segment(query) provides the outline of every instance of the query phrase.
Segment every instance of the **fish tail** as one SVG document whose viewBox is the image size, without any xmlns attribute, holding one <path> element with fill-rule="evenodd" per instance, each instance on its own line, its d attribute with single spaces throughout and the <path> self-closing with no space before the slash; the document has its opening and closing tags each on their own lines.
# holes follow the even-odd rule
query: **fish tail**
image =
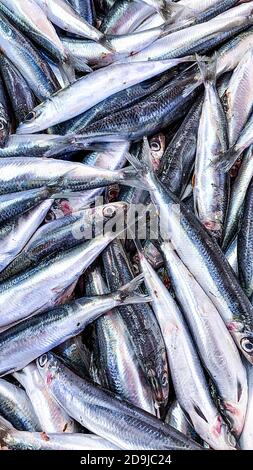
<svg viewBox="0 0 253 470">
<path fill-rule="evenodd" d="M 115 299 L 119 305 L 131 304 L 142 303 L 150 302 L 151 301 L 151 297 L 145 294 L 139 293 L 141 292 L 136 292 L 141 284 L 143 283 L 143 278 L 144 278 L 143 274 L 140 274 L 118 290 L 115 294 Z"/>
<path fill-rule="evenodd" d="M 6 420 L 1 416 L 0 417 L 0 449 L 1 451 L 1 447 L 6 447 L 7 443 L 7 438 L 10 433 L 14 430 L 14 427 Z"/>
<path fill-rule="evenodd" d="M 77 57 L 70 53 L 68 53 L 69 59 L 69 66 L 73 68 L 71 69 L 76 69 L 82 72 L 86 73 L 90 73 L 93 71 L 91 67 L 87 64 L 87 61 L 83 58 L 81 58 Z M 74 74 L 74 80 L 71 81 L 75 81 L 75 72 Z"/>
<path fill-rule="evenodd" d="M 196 54 L 196 60 L 198 64 L 200 71 L 204 84 L 211 83 L 215 83 L 216 81 L 217 60 L 217 56 L 216 54 L 211 58 L 202 57 Z"/>
<path fill-rule="evenodd" d="M 116 51 L 112 44 L 111 43 L 110 39 L 107 39 L 109 38 L 103 35 L 98 41 L 99 45 L 100 44 L 107 49 L 112 52 L 116 52 Z"/>
</svg>

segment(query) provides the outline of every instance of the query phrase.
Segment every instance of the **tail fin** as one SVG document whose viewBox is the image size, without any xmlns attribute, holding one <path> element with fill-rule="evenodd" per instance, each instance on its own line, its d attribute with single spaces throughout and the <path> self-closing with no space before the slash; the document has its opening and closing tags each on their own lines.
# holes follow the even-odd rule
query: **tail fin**
<svg viewBox="0 0 253 470">
<path fill-rule="evenodd" d="M 7 440 L 8 442 L 8 434 L 15 429 L 14 428 L 7 420 L 5 420 L 1 415 L 0 418 L 0 451 L 2 447 L 6 447 L 8 445 Z"/>
<path fill-rule="evenodd" d="M 108 37 L 104 36 L 103 36 L 99 39 L 98 43 L 100 44 L 107 49 L 112 52 L 116 52 L 116 51 L 112 44 L 111 43 L 110 39 Z"/>
<path fill-rule="evenodd" d="M 144 303 L 149 302 L 151 301 L 151 297 L 145 294 L 139 293 L 141 292 L 136 292 L 141 284 L 143 283 L 143 274 L 140 274 L 140 275 L 131 280 L 131 281 L 119 289 L 118 290 L 115 294 L 115 299 L 118 305 L 132 304 L 139 303 Z"/>
<path fill-rule="evenodd" d="M 72 61 L 69 55 L 68 56 L 65 60 L 61 62 L 62 74 L 64 80 L 64 84 L 65 82 L 67 87 L 68 85 L 74 83 L 76 78 L 75 73 L 75 69 L 73 65 Z M 66 80 L 65 78 L 66 76 Z"/>
<path fill-rule="evenodd" d="M 211 58 L 206 58 L 201 57 L 196 54 L 196 58 L 200 71 L 204 84 L 211 83 L 215 83 L 216 81 L 217 60 L 217 58 L 216 54 Z"/>
<path fill-rule="evenodd" d="M 86 150 L 102 151 L 110 149 L 113 141 L 103 141 L 103 139 L 99 140 L 93 139 L 89 140 L 89 138 L 82 136 L 75 136 L 68 135 L 64 136 L 58 136 L 51 140 L 52 146 L 50 149 L 45 152 L 44 156 L 48 158 L 65 153 L 69 151 Z M 121 141 L 124 139 L 119 139 L 116 141 Z"/>
<path fill-rule="evenodd" d="M 171 0 L 160 0 L 156 3 L 158 3 L 158 7 L 157 9 L 159 13 L 165 21 L 169 21 L 170 20 L 174 22 L 180 20 L 181 17 L 185 19 L 186 18 L 195 18 L 196 16 L 196 12 L 192 9 L 183 5 L 178 4 L 174 2 Z"/>
</svg>

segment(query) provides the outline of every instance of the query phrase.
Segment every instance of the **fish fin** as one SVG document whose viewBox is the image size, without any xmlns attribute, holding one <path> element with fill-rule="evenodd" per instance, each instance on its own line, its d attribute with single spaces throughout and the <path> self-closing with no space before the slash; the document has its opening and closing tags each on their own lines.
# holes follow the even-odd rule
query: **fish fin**
<svg viewBox="0 0 253 470">
<path fill-rule="evenodd" d="M 221 154 L 217 157 L 216 158 L 213 164 L 217 170 L 221 170 L 225 173 L 229 171 L 233 166 L 238 158 L 240 157 L 241 153 L 240 151 L 236 151 L 235 145 L 230 148 L 225 153 Z"/>
<path fill-rule="evenodd" d="M 197 54 L 196 55 L 196 60 L 198 64 L 200 71 L 204 84 L 211 83 L 215 83 L 216 81 L 217 60 L 217 54 L 215 54 L 210 58 L 202 57 Z"/>
<path fill-rule="evenodd" d="M 170 21 L 171 22 L 179 21 L 181 16 L 185 16 L 193 18 L 197 17 L 196 16 L 196 11 L 193 9 L 176 3 L 171 0 L 162 0 L 158 9 L 158 11 L 161 16 L 164 20 L 166 22 Z"/>
<path fill-rule="evenodd" d="M 93 70 L 87 63 L 84 58 L 80 58 L 70 54 L 70 60 L 73 68 L 77 70 L 85 73 L 89 73 L 93 72 Z"/>
<path fill-rule="evenodd" d="M 98 41 L 99 45 L 100 44 L 111 52 L 116 52 L 115 48 L 113 47 L 109 38 L 104 35 L 104 36 L 101 37 Z"/>
<path fill-rule="evenodd" d="M 113 142 L 108 142 L 89 140 L 87 137 L 81 136 L 80 137 L 68 135 L 64 136 L 58 136 L 51 140 L 51 142 L 57 144 L 45 152 L 44 157 L 48 158 L 56 156 L 64 153 L 70 150 L 72 151 L 87 150 L 102 151 L 110 149 Z"/>
<path fill-rule="evenodd" d="M 133 167 L 135 168 L 137 176 L 138 181 L 140 181 L 141 187 L 149 192 L 153 190 L 152 185 L 150 182 L 148 177 L 151 175 L 155 175 L 152 162 L 152 156 L 151 151 L 147 137 L 143 137 L 143 144 L 141 154 L 141 158 L 140 160 L 136 157 L 129 153 L 126 154 L 126 157 Z"/>
<path fill-rule="evenodd" d="M 136 277 L 130 281 L 130 282 L 118 289 L 118 290 L 115 294 L 115 299 L 119 304 L 120 305 L 128 304 L 132 304 L 144 302 L 144 303 L 152 301 L 151 297 L 145 294 L 139 293 L 141 292 L 136 292 L 141 284 L 142 284 L 144 279 L 144 275 L 142 273 Z"/>
<path fill-rule="evenodd" d="M 130 167 L 128 167 L 118 171 L 123 175 L 124 179 L 119 183 L 122 185 L 127 186 L 131 186 L 139 189 L 143 189 L 143 190 L 147 189 L 146 185 L 144 181 L 142 181 L 142 177 L 139 177 L 140 173 L 135 170 L 137 169 Z"/>
<path fill-rule="evenodd" d="M 60 68 L 63 80 L 66 87 L 70 84 L 74 83 L 76 79 L 75 70 L 73 63 L 69 55 L 65 60 L 60 63 Z"/>
</svg>

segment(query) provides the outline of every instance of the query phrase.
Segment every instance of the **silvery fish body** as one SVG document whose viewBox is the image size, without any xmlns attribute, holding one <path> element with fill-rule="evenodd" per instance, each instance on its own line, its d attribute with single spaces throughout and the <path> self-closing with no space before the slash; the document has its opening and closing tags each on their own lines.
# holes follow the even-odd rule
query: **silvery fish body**
<svg viewBox="0 0 253 470">
<path fill-rule="evenodd" d="M 126 402 L 109 392 L 87 380 L 81 379 L 64 366 L 51 354 L 47 354 L 42 356 L 38 361 L 38 367 L 45 383 L 47 382 L 50 392 L 55 398 L 66 410 L 71 411 L 72 416 L 78 418 L 79 422 L 93 432 L 109 440 L 114 444 L 124 449 L 132 449 L 136 450 L 141 449 L 153 450 L 200 449 L 201 447 L 174 429 L 170 426 L 166 425 L 150 414 Z M 78 397 L 73 402 L 73 396 Z M 47 380 L 50 375 L 51 379 Z"/>
</svg>

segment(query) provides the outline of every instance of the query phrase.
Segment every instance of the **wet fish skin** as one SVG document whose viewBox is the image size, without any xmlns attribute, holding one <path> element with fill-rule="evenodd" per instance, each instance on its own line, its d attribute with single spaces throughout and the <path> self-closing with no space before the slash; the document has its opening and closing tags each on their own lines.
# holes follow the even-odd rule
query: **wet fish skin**
<svg viewBox="0 0 253 470">
<path fill-rule="evenodd" d="M 12 324 L 20 321 L 32 315 L 48 309 L 68 299 L 72 294 L 78 279 L 85 270 L 106 246 L 111 241 L 119 234 L 106 231 L 105 235 L 100 235 L 73 248 L 46 258 L 36 265 L 2 283 L 0 287 L 0 311 L 4 312 L 1 317 L 0 324 L 1 329 L 7 328 Z M 25 302 L 22 300 L 26 298 Z"/>
<path fill-rule="evenodd" d="M 0 262 L 0 277 L 5 268 L 16 258 L 38 227 L 44 220 L 53 202 L 51 199 L 47 199 L 39 204 L 39 205 L 15 218 L 8 221 L 0 227 L 0 239 L 1 243 Z"/>
<path fill-rule="evenodd" d="M 0 380 L 0 410 L 1 416 L 11 422 L 18 430 L 23 431 L 27 431 L 32 432 L 41 430 L 40 425 L 35 412 L 31 403 L 27 395 L 24 390 L 2 378 Z"/>
<path fill-rule="evenodd" d="M 229 147 L 236 143 L 245 124 L 250 116 L 252 110 L 253 92 L 250 79 L 252 72 L 252 68 L 253 54 L 252 49 L 249 49 L 243 57 L 234 71 L 229 83 L 223 99 L 226 107 L 226 116 L 228 121 L 228 125 Z"/>
<path fill-rule="evenodd" d="M 29 113 L 25 120 L 18 128 L 16 132 L 20 134 L 34 133 L 70 119 L 79 115 L 110 96 L 129 87 L 145 80 L 153 77 L 189 59 L 186 58 L 164 61 L 144 62 L 140 64 L 118 63 L 110 65 L 105 68 L 99 69 L 77 80 L 72 84 L 56 93 L 49 99 L 42 103 Z M 105 82 L 109 85 L 106 87 L 102 86 Z"/>
<path fill-rule="evenodd" d="M 59 85 L 55 77 L 52 73 L 50 68 L 42 58 L 38 50 L 32 45 L 30 41 L 21 34 L 7 19 L 2 13 L 0 16 L 0 44 L 1 50 L 16 67 L 27 82 L 29 86 L 39 100 L 43 100 L 47 98 L 59 88 Z"/>
<path fill-rule="evenodd" d="M 182 408 L 197 432 L 211 447 L 217 450 L 225 449 L 230 450 L 235 449 L 236 441 L 212 401 L 208 385 L 203 372 L 201 363 L 188 330 L 182 314 L 176 302 L 172 297 L 157 274 L 145 258 L 142 252 L 139 251 L 140 262 L 147 289 L 153 300 L 153 307 L 160 325 L 164 338 L 173 383 L 177 399 Z"/>
<path fill-rule="evenodd" d="M 52 24 L 48 19 L 42 8 L 36 2 L 36 0 L 3 0 L 0 5 L 0 10 L 22 31 L 36 43 L 50 54 L 56 61 L 61 63 L 66 72 L 70 64 L 70 58 L 68 53 L 58 36 Z"/>
<path fill-rule="evenodd" d="M 235 276 L 223 253 L 216 242 L 212 240 L 207 232 L 190 209 L 183 204 L 170 190 L 164 188 L 153 173 L 150 161 L 149 149 L 146 144 L 144 155 L 146 155 L 146 166 L 141 165 L 136 162 L 136 166 L 142 174 L 147 186 L 150 190 L 151 199 L 158 211 L 161 224 L 161 237 L 166 247 L 166 242 L 169 232 L 172 245 L 177 253 L 215 305 L 227 326 L 240 350 L 251 363 L 253 362 L 253 311 L 252 306 Z"/>
<path fill-rule="evenodd" d="M 253 180 L 251 180 L 247 190 L 245 198 L 244 205 L 241 217 L 240 228 L 238 234 L 238 270 L 240 283 L 244 290 L 246 294 L 252 302 L 253 286 L 253 267 L 252 263 L 253 243 L 253 227 L 252 220 L 253 198 L 252 194 L 253 188 Z"/>
<path fill-rule="evenodd" d="M 94 435 L 89 434 L 75 433 L 71 434 L 65 433 L 50 433 L 48 434 L 44 432 L 40 433 L 32 432 L 18 431 L 11 426 L 7 421 L 0 417 L 0 446 L 6 449 L 19 450 L 88 450 L 116 450 L 120 449 L 106 440 Z"/>
<path fill-rule="evenodd" d="M 96 320 L 95 325 L 95 333 L 96 348 L 94 354 L 97 348 L 99 353 L 96 353 L 96 360 L 100 374 L 101 384 L 110 391 L 120 396 L 125 400 L 150 413 L 155 415 L 155 411 L 151 387 L 143 371 L 138 362 L 132 347 L 132 343 L 127 329 L 119 311 L 114 308 Z M 103 295 L 109 291 L 102 276 L 101 271 L 98 265 L 92 265 L 85 274 L 85 287 L 86 295 Z"/>
<path fill-rule="evenodd" d="M 72 55 L 74 64 L 76 57 L 77 63 L 75 67 L 77 70 L 82 71 L 82 62 L 87 63 L 94 68 L 102 67 L 131 56 L 143 49 L 147 47 L 164 34 L 164 28 L 162 27 L 155 28 L 140 32 L 136 32 L 124 35 L 117 36 L 110 36 L 110 42 L 115 52 L 110 51 L 98 43 L 94 45 L 94 42 L 86 40 L 76 40 L 72 38 L 61 38 L 62 42 Z"/>
<path fill-rule="evenodd" d="M 83 342 L 82 339 L 82 335 L 79 335 L 69 339 L 62 343 L 56 348 L 54 350 L 55 353 L 66 365 L 68 367 L 81 377 L 89 377 L 89 371 L 91 359 L 91 355 L 90 352 Z"/>
<path fill-rule="evenodd" d="M 125 0 L 118 0 L 114 3 L 102 22 L 100 29 L 103 33 L 110 34 L 127 34 L 134 31 L 142 22 L 144 20 L 153 14 L 154 10 L 147 5 L 141 5 L 137 2 Z"/>
<path fill-rule="evenodd" d="M 30 363 L 23 369 L 13 374 L 15 378 L 24 388 L 36 415 L 41 430 L 50 433 L 72 433 L 77 432 L 77 427 L 74 422 L 49 394 L 45 386 L 35 363 Z M 12 424 L 16 427 L 14 423 Z"/>
<path fill-rule="evenodd" d="M 77 212 L 68 215 L 60 219 L 54 220 L 39 228 L 34 234 L 24 248 L 7 267 L 5 270 L 0 273 L 0 282 L 16 275 L 21 272 L 34 267 L 45 258 L 72 248 L 83 243 L 85 239 L 89 239 L 92 235 L 96 234 L 95 230 L 97 225 L 97 232 L 99 227 L 103 227 L 109 219 L 121 211 L 125 211 L 127 206 L 124 202 L 118 202 L 111 204 L 107 204 Z"/>
<path fill-rule="evenodd" d="M 155 401 L 163 408 L 167 403 L 169 392 L 169 377 L 168 366 L 164 343 L 159 326 L 152 310 L 148 305 L 137 305 L 133 306 L 120 307 L 118 310 L 129 332 L 130 337 L 132 341 L 132 345 L 138 361 L 151 385 Z M 103 262 L 106 280 L 109 288 L 114 290 L 133 279 L 133 273 L 123 246 L 119 240 L 114 240 L 107 248 L 102 255 Z"/>
<path fill-rule="evenodd" d="M 180 197 L 184 191 L 190 179 L 194 165 L 197 143 L 197 136 L 199 119 L 202 107 L 202 96 L 192 106 L 186 115 L 180 127 L 166 149 L 161 162 L 158 172 L 159 178 L 166 187 L 169 187 L 174 194 Z"/>
<path fill-rule="evenodd" d="M 44 10 L 50 21 L 62 29 L 66 31 L 77 35 L 83 37 L 89 38 L 95 41 L 107 43 L 102 32 L 98 31 L 95 27 L 91 25 L 77 13 L 70 3 L 63 0 L 36 0 L 37 4 Z"/>
<path fill-rule="evenodd" d="M 89 23 L 94 26 L 95 20 L 95 16 L 94 5 L 92 0 L 70 0 L 70 3 L 77 13 Z"/>
<path fill-rule="evenodd" d="M 130 140 L 138 140 L 145 136 L 159 132 L 162 128 L 167 127 L 173 123 L 186 112 L 189 106 L 197 95 L 198 89 L 201 84 L 196 77 L 195 72 L 183 72 L 174 80 L 170 82 L 149 96 L 138 102 L 132 106 L 102 119 L 79 130 L 85 136 L 108 135 L 106 134 L 117 133 L 123 137 Z"/>
<path fill-rule="evenodd" d="M 193 426 L 190 424 L 185 415 L 177 400 L 175 399 L 168 409 L 168 412 L 165 419 L 165 422 L 192 439 L 197 441 L 198 443 L 202 444 L 200 437 L 197 434 L 194 430 Z"/>
<path fill-rule="evenodd" d="M 202 448 L 171 427 L 162 423 L 153 416 L 122 400 L 116 396 L 100 387 L 95 385 L 87 380 L 81 379 L 66 368 L 51 354 L 43 355 L 38 361 L 38 366 L 41 374 L 45 382 L 50 373 L 51 379 L 48 384 L 50 391 L 57 400 L 67 410 L 71 407 L 71 414 L 76 416 L 82 424 L 94 432 L 98 433 L 102 437 L 106 434 L 108 440 L 122 448 L 129 449 L 200 449 Z M 79 398 L 76 403 L 75 407 L 69 405 L 73 396 L 78 392 Z M 63 395 L 63 386 L 65 390 Z"/>
<path fill-rule="evenodd" d="M 253 162 L 252 155 L 253 149 L 251 145 L 245 152 L 236 178 L 232 185 L 230 198 L 227 215 L 226 222 L 222 247 L 225 250 L 233 240 L 238 232 L 239 228 L 239 224 L 241 216 L 243 205 L 248 187 L 250 183 L 251 179 L 253 175 Z"/>
<path fill-rule="evenodd" d="M 0 53 L 0 71 L 2 76 L 10 99 L 17 123 L 22 122 L 29 111 L 35 107 L 37 103 L 34 95 L 27 83 L 23 77 L 17 69 L 10 61 L 7 57 Z"/>
<path fill-rule="evenodd" d="M 142 294 L 138 294 L 135 290 L 139 283 L 137 279 L 110 294 L 106 294 L 92 297 L 84 297 L 74 300 L 69 303 L 50 309 L 40 309 L 41 312 L 15 325 L 0 333 L 0 345 L 1 353 L 0 374 L 5 375 L 21 369 L 44 353 L 49 351 L 68 339 L 81 333 L 89 323 L 95 320 L 101 315 L 113 308 L 117 306 L 145 302 L 149 301 L 149 297 Z M 24 346 L 21 352 L 19 345 L 21 341 Z"/>
<path fill-rule="evenodd" d="M 248 394 L 247 379 L 245 369 L 236 346 L 219 313 L 209 298 L 174 251 L 172 247 L 170 250 L 166 250 L 166 265 L 169 277 L 173 285 L 176 297 L 181 307 L 203 363 L 210 376 L 217 390 L 221 404 L 222 411 L 228 418 L 232 431 L 236 436 L 240 436 L 243 428 L 247 406 Z M 212 360 L 213 355 L 220 358 L 220 361 Z"/>
<path fill-rule="evenodd" d="M 221 170 L 216 169 L 214 163 L 219 155 L 221 159 L 228 146 L 227 123 L 225 113 L 220 100 L 216 86 L 216 62 L 207 63 L 199 62 L 199 66 L 203 77 L 205 88 L 205 92 L 199 124 L 196 152 L 196 156 L 194 174 L 194 186 L 193 190 L 195 211 L 196 215 L 204 226 L 216 240 L 219 244 L 222 238 L 227 210 L 229 195 L 229 176 Z"/>
<path fill-rule="evenodd" d="M 136 178 L 136 174 L 134 170 L 130 168 L 119 170 L 108 170 L 97 167 L 91 167 L 78 162 L 72 162 L 64 160 L 50 159 L 27 157 L 12 157 L 0 159 L 0 167 L 1 171 L 0 182 L 1 186 L 0 195 L 53 185 L 58 187 L 58 194 L 67 194 L 67 190 L 70 192 L 89 190 L 105 186 L 112 183 L 131 184 L 139 186 Z"/>
<path fill-rule="evenodd" d="M 230 10 L 205 23 L 197 24 L 170 34 L 169 35 L 159 39 L 145 49 L 127 60 L 131 62 L 160 59 L 166 59 L 176 57 L 183 57 L 184 55 L 196 53 L 204 53 L 222 43 L 244 30 L 247 26 L 251 26 L 253 22 L 252 17 L 252 5 L 249 5 L 246 12 L 242 11 L 240 15 L 240 8 L 242 5 L 237 8 L 237 14 L 229 14 Z"/>
<path fill-rule="evenodd" d="M 238 274 L 238 258 L 237 241 L 238 243 L 237 236 L 233 241 L 228 247 L 225 251 L 225 254 L 228 261 L 234 271 L 237 276 Z"/>
<path fill-rule="evenodd" d="M 111 112 L 115 112 L 121 109 L 127 108 L 134 104 L 141 99 L 157 90 L 167 83 L 173 78 L 176 72 L 174 68 L 156 77 L 152 78 L 135 85 L 113 95 L 94 106 L 89 110 L 72 120 L 66 122 L 66 133 L 79 133 L 79 131 L 89 124 L 105 117 Z"/>
</svg>

